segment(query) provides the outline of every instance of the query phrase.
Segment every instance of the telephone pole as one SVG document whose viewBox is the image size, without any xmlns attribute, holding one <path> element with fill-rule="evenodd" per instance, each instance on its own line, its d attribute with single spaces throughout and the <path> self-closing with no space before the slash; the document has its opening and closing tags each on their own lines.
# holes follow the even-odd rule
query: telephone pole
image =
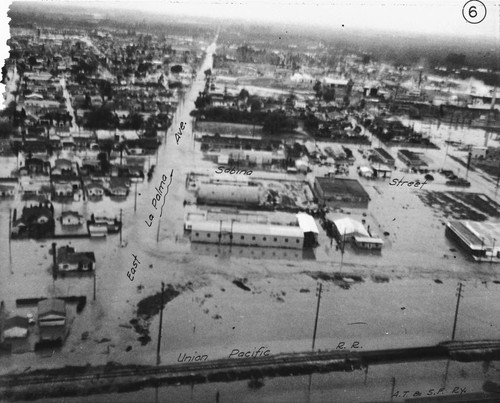
<svg viewBox="0 0 500 403">
<path fill-rule="evenodd" d="M 322 289 L 322 283 L 318 282 L 317 289 L 316 287 L 317 304 L 315 320 L 313 335 L 312 345 L 312 349 L 314 352 L 317 329 L 318 320 L 320 304 Z"/>
<path fill-rule="evenodd" d="M 161 335 L 162 330 L 163 310 L 163 302 L 164 286 L 164 282 L 162 282 L 161 285 L 160 307 L 160 313 L 159 330 L 157 346 L 157 360 L 156 365 L 160 365 L 160 355 Z"/>
<path fill-rule="evenodd" d="M 456 328 L 458 313 L 460 300 L 462 296 L 462 287 L 463 285 L 460 281 L 458 284 L 457 296 L 457 300 L 455 313 L 453 327 L 452 335 L 451 340 L 454 340 L 455 338 Z"/>
<path fill-rule="evenodd" d="M 12 214 L 12 210 L 13 209 L 9 208 L 9 235 L 8 233 L 9 239 L 9 261 L 11 274 L 13 274 L 12 265 L 12 259 L 11 244 L 11 240 L 12 222 L 12 218 L 13 218 Z"/>
<path fill-rule="evenodd" d="M 157 235 L 157 244 L 159 241 L 160 227 L 161 221 L 161 217 L 159 217 L 158 220 Z"/>
<path fill-rule="evenodd" d="M 344 233 L 342 238 L 341 251 L 341 256 L 340 269 L 340 273 L 342 270 L 343 262 L 345 247 L 345 239 L 346 231 L 344 228 Z"/>
<path fill-rule="evenodd" d="M 136 212 L 137 202 L 137 182 L 135 182 L 135 191 L 134 206 L 134 213 Z"/>
<path fill-rule="evenodd" d="M 122 209 L 120 209 L 120 247 L 122 244 L 122 230 L 123 226 L 122 217 Z"/>
<path fill-rule="evenodd" d="M 95 302 L 96 298 L 96 269 L 94 266 L 93 275 L 93 299 Z"/>
</svg>

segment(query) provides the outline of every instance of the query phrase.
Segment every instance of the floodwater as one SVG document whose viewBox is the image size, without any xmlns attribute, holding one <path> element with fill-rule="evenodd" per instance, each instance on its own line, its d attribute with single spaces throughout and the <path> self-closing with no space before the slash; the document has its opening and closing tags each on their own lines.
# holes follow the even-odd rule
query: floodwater
<svg viewBox="0 0 500 403">
<path fill-rule="evenodd" d="M 498 382 L 499 367 L 492 366 L 488 367 L 482 363 L 462 363 L 442 361 L 429 362 L 372 366 L 366 371 L 355 371 L 351 373 L 335 372 L 327 374 L 317 374 L 303 376 L 263 379 L 260 387 L 252 387 L 248 380 L 228 383 L 215 383 L 187 386 L 149 388 L 144 390 L 130 393 L 97 395 L 87 397 L 52 399 L 41 399 L 41 403 L 56 402 L 92 402 L 99 403 L 119 401 L 124 402 L 146 401 L 151 402 L 231 402 L 236 401 L 243 402 L 296 403 L 345 402 L 402 402 L 409 398 L 421 396 L 442 396 L 465 397 L 482 392 L 485 381 Z"/>
</svg>

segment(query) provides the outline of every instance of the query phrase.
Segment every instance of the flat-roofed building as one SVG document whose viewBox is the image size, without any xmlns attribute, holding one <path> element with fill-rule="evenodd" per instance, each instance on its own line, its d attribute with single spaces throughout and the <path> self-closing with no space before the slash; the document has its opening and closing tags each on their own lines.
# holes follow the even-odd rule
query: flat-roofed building
<svg viewBox="0 0 500 403">
<path fill-rule="evenodd" d="M 370 198 L 368 194 L 358 180 L 354 179 L 323 177 L 316 177 L 314 183 L 314 189 L 320 206 L 327 206 L 333 208 L 349 207 L 352 208 L 367 208 Z"/>
<path fill-rule="evenodd" d="M 64 341 L 66 330 L 66 310 L 65 301 L 58 299 L 46 299 L 38 302 L 38 313 L 39 335 L 41 341 Z"/>
<path fill-rule="evenodd" d="M 247 206 L 259 206 L 262 198 L 262 190 L 260 186 L 233 185 L 209 183 L 201 183 L 197 195 L 197 203 L 202 204 L 228 205 Z"/>
<path fill-rule="evenodd" d="M 379 162 L 386 165 L 391 166 L 395 165 L 395 160 L 389 152 L 382 148 L 374 148 L 373 151 L 371 158 L 373 162 Z"/>
<path fill-rule="evenodd" d="M 314 219 L 311 215 L 304 213 L 298 213 L 296 215 L 298 223 L 304 235 L 304 247 L 314 247 L 318 245 L 318 236 L 319 232 L 318 228 Z"/>
<path fill-rule="evenodd" d="M 420 157 L 418 154 L 406 149 L 401 149 L 398 153 L 398 157 L 409 167 L 416 167 L 425 166 L 426 164 Z"/>
<path fill-rule="evenodd" d="M 377 250 L 381 250 L 384 243 L 382 239 L 378 238 L 370 237 L 365 237 L 355 236 L 354 239 L 354 245 L 359 248 L 362 249 Z"/>
<path fill-rule="evenodd" d="M 224 221 L 193 221 L 191 224 L 191 242 L 214 243 L 225 245 L 244 245 L 251 246 L 302 249 L 304 244 L 304 231 L 298 226 L 275 225 L 267 224 L 244 223 L 232 221 Z"/>
<path fill-rule="evenodd" d="M 462 221 L 451 221 L 446 224 L 446 234 L 460 245 L 462 249 L 469 253 L 474 260 L 484 260 L 488 261 L 492 260 L 499 261 L 500 257 L 500 227 L 498 223 L 469 221 L 466 220 Z"/>
</svg>

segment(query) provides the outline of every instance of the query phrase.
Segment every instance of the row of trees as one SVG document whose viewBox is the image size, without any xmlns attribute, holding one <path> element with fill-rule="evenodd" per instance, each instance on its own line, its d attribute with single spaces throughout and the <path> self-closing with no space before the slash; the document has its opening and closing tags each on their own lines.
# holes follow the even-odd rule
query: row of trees
<svg viewBox="0 0 500 403">
<path fill-rule="evenodd" d="M 129 114 L 122 123 L 116 114 L 111 110 L 102 106 L 101 108 L 95 109 L 86 114 L 85 118 L 81 123 L 85 129 L 96 130 L 101 129 L 108 130 L 112 130 L 116 128 L 128 130 L 144 131 L 144 136 L 149 137 L 156 137 L 158 128 L 164 129 L 169 127 L 170 123 L 166 115 L 157 116 L 151 115 L 146 121 L 141 113 L 134 112 Z"/>
<path fill-rule="evenodd" d="M 244 124 L 248 124 L 261 125 L 264 133 L 272 134 L 276 134 L 288 132 L 295 130 L 298 125 L 296 119 L 288 116 L 282 111 L 265 112 L 261 111 L 249 112 L 245 110 L 241 111 L 237 109 L 232 109 L 221 107 L 211 107 L 200 110 L 191 111 L 191 115 L 209 121 Z"/>
</svg>

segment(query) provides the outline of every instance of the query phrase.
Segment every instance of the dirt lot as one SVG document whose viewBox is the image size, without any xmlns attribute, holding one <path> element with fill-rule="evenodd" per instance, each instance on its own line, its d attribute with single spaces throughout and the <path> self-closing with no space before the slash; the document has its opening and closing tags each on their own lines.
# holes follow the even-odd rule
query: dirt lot
<svg viewBox="0 0 500 403">
<path fill-rule="evenodd" d="M 461 220 L 466 220 L 485 221 L 489 217 L 500 217 L 500 206 L 494 201 L 484 194 L 451 191 L 449 192 L 424 191 L 418 194 L 419 198 L 428 206 L 432 208 L 434 212 L 442 214 L 445 218 L 451 218 Z"/>
</svg>

